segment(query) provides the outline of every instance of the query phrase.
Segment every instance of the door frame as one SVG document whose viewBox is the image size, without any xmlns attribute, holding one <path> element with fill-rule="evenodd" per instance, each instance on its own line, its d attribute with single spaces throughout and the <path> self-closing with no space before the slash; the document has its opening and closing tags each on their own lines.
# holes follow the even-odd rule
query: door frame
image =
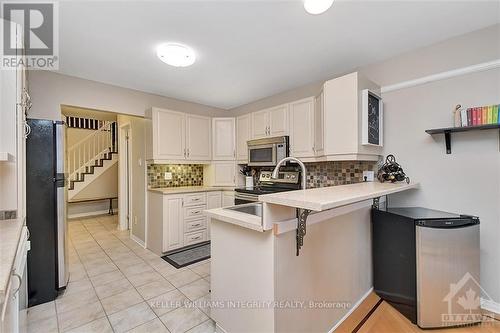
<svg viewBox="0 0 500 333">
<path fill-rule="evenodd" d="M 118 137 L 119 143 L 118 147 L 119 157 L 118 164 L 119 162 L 118 182 L 119 200 L 118 198 L 119 226 L 119 230 L 130 230 L 130 234 L 132 234 L 133 223 L 131 223 L 132 213 L 132 193 L 131 189 L 132 179 L 131 165 L 132 145 L 132 141 L 131 122 L 126 122 L 122 124 L 119 124 L 119 133 Z M 128 135 L 128 146 L 127 143 L 127 133 Z"/>
</svg>

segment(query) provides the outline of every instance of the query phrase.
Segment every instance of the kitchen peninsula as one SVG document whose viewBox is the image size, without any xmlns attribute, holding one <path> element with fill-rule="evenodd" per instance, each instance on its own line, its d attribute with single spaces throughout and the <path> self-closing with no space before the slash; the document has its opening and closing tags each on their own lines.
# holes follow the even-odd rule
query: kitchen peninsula
<svg viewBox="0 0 500 333">
<path fill-rule="evenodd" d="M 258 197 L 262 204 L 261 217 L 236 210 L 220 208 L 205 211 L 205 215 L 211 218 L 212 256 L 211 266 L 212 316 L 221 331 L 229 332 L 328 332 L 337 327 L 372 290 L 370 209 L 383 196 L 417 188 L 419 183 L 401 183 L 397 184 L 369 182 L 264 195 Z M 296 244 L 297 210 L 307 218 L 307 232 L 300 253 L 296 257 Z"/>
</svg>

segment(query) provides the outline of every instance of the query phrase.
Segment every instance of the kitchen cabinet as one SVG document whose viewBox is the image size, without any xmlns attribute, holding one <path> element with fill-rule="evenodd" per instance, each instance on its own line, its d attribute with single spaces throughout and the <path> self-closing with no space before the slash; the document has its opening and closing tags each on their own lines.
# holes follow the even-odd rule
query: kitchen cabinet
<svg viewBox="0 0 500 333">
<path fill-rule="evenodd" d="M 208 209 L 217 208 L 222 206 L 222 191 L 207 191 L 179 194 L 171 194 L 152 191 L 148 191 L 148 222 L 146 230 L 147 248 L 159 255 L 164 253 L 184 246 L 198 243 L 210 239 L 210 231 L 207 218 L 203 215 L 203 211 Z"/>
<path fill-rule="evenodd" d="M 204 170 L 204 184 L 211 186 L 236 186 L 237 182 L 236 175 L 238 166 L 235 161 L 224 162 L 220 162 L 214 161 L 208 166 Z"/>
<path fill-rule="evenodd" d="M 186 115 L 186 130 L 186 159 L 190 161 L 211 161 L 211 119 L 207 117 L 191 115 Z"/>
<path fill-rule="evenodd" d="M 325 82 L 323 89 L 323 113 L 324 117 L 323 126 L 323 136 L 324 150 L 323 154 L 327 160 L 377 160 L 382 153 L 382 147 L 362 145 L 361 139 L 362 119 L 362 90 L 367 89 L 379 94 L 380 87 L 376 84 L 366 78 L 360 72 L 354 72 Z"/>
<path fill-rule="evenodd" d="M 236 160 L 236 128 L 235 130 L 236 124 L 235 118 L 212 118 L 212 131 L 213 135 L 212 146 L 212 160 L 218 161 L 231 160 Z"/>
<path fill-rule="evenodd" d="M 323 103 L 324 95 L 322 90 L 319 95 L 314 98 L 314 148 L 315 156 L 322 156 L 324 153 L 324 142 L 323 144 L 324 136 L 324 110 Z"/>
<path fill-rule="evenodd" d="M 163 217 L 163 252 L 175 249 L 183 246 L 184 235 L 183 224 L 183 196 L 165 195 L 163 198 L 163 210 L 164 208 Z"/>
<path fill-rule="evenodd" d="M 180 112 L 157 108 L 153 108 L 147 111 L 146 115 L 150 120 L 146 127 L 147 133 L 146 137 L 148 150 L 147 151 L 147 159 L 152 160 L 156 163 L 204 163 L 211 160 L 211 119 L 207 117 L 187 114 Z"/>
<path fill-rule="evenodd" d="M 248 152 L 247 141 L 252 138 L 252 129 L 251 127 L 252 123 L 252 118 L 250 113 L 246 115 L 242 116 L 236 118 L 237 152 L 237 160 L 243 163 L 247 163 L 248 159 Z"/>
<path fill-rule="evenodd" d="M 220 208 L 223 206 L 222 201 L 222 191 L 217 191 L 213 192 L 207 192 L 207 209 L 211 209 Z M 211 238 L 210 231 L 210 224 L 207 220 L 207 238 L 209 239 Z"/>
<path fill-rule="evenodd" d="M 222 207 L 227 207 L 236 205 L 235 204 L 235 202 L 234 191 L 224 191 L 222 194 Z"/>
<path fill-rule="evenodd" d="M 252 113 L 252 138 L 255 139 L 267 137 L 287 135 L 288 133 L 288 104 L 281 105 L 264 110 Z"/>
<path fill-rule="evenodd" d="M 290 155 L 298 158 L 311 157 L 315 157 L 315 134 L 314 130 L 315 122 L 314 124 L 315 112 L 315 100 L 311 96 L 310 98 L 302 99 L 289 104 L 290 126 Z"/>
</svg>

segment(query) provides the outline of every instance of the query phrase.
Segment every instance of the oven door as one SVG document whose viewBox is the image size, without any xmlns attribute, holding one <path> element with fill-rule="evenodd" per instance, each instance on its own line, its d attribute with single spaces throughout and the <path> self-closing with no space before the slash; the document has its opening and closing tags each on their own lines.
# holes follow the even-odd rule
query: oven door
<svg viewBox="0 0 500 333">
<path fill-rule="evenodd" d="M 248 203 L 258 202 L 258 197 L 257 195 L 245 193 L 235 192 L 235 205 L 247 204 Z"/>
<path fill-rule="evenodd" d="M 276 144 L 262 144 L 264 145 L 252 146 L 248 146 L 248 166 L 275 166 L 277 163 L 277 159 Z"/>
</svg>

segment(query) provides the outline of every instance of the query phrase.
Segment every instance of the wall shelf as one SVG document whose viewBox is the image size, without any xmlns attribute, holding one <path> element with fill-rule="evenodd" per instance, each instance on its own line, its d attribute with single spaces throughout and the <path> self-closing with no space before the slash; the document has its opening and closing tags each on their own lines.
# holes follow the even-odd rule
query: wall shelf
<svg viewBox="0 0 500 333">
<path fill-rule="evenodd" d="M 445 134 L 446 153 L 451 155 L 451 133 L 462 132 L 475 131 L 484 130 L 499 129 L 499 138 L 500 136 L 500 124 L 489 124 L 487 125 L 474 126 L 460 127 L 453 127 L 443 128 L 431 129 L 424 131 L 430 135 L 439 134 Z"/>
</svg>

